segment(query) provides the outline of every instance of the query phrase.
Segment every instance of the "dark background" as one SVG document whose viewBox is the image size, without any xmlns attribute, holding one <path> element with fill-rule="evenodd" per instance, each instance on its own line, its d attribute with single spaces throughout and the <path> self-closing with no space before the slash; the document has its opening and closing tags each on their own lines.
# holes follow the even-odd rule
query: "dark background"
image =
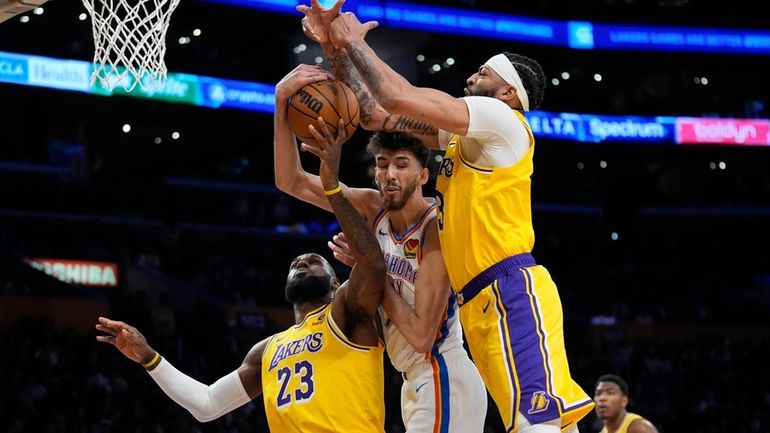
<svg viewBox="0 0 770 433">
<path fill-rule="evenodd" d="M 202 425 L 168 399 L 142 371 L 111 348 L 95 343 L 89 323 L 104 313 L 138 326 L 159 351 L 189 375 L 209 383 L 236 368 L 251 346 L 292 320 L 282 293 L 290 258 L 307 251 L 327 252 L 325 244 L 336 226 L 333 216 L 279 193 L 272 185 L 272 116 L 252 112 L 221 110 L 0 84 L 0 181 L 0 398 L 0 430 L 11 432 L 267 432 L 261 399 L 216 421 Z M 765 147 L 679 146 L 636 143 L 587 144 L 539 139 L 533 188 L 536 258 L 549 269 L 559 287 L 564 308 L 566 341 L 573 376 L 591 395 L 598 375 L 615 372 L 629 381 L 632 410 L 646 416 L 663 432 L 770 432 L 770 378 L 762 354 L 768 349 L 770 300 L 770 150 Z M 549 80 L 569 71 L 571 78 L 547 89 L 543 110 L 576 113 L 767 118 L 770 62 L 766 56 L 645 52 L 587 51 L 379 28 L 368 39 L 384 59 L 414 83 L 459 95 L 468 75 L 493 54 L 506 49 L 539 59 Z M 303 38 L 297 17 L 184 0 L 172 17 L 166 61 L 170 71 L 274 84 L 299 62 L 312 64 L 320 51 Z M 426 3 L 551 18 L 614 22 L 768 29 L 757 2 L 599 0 L 564 2 L 542 0 L 525 2 L 459 1 Z M 54 0 L 25 24 L 15 18 L 0 25 L 0 50 L 90 61 L 92 57 L 91 21 L 80 21 L 81 2 Z M 119 288 L 99 289 L 62 284 L 22 264 L 25 256 L 112 261 L 121 265 Z M 344 151 L 342 178 L 349 185 L 370 186 L 371 160 L 363 149 L 368 133 L 359 130 Z M 403 432 L 399 409 L 400 376 L 387 370 L 388 432 Z M 490 404 L 487 432 L 501 432 L 496 408 Z M 427 67 L 451 57 L 457 62 L 452 67 L 430 74 Z M 601 427 L 591 414 L 581 424 L 581 432 L 596 432 Z M 318 167 L 314 157 L 302 157 L 309 172 Z M 69 301 L 82 302 L 84 310 L 67 311 Z M 291 48 L 306 42 L 307 50 L 296 55 Z M 708 77 L 709 85 L 696 84 L 694 77 Z M 189 45 L 175 42 L 183 36 L 192 37 Z"/>
</svg>

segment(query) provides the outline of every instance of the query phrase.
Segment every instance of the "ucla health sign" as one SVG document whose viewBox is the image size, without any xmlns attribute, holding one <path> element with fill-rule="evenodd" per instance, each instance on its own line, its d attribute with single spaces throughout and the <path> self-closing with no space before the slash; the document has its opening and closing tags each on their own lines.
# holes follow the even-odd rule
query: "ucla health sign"
<svg viewBox="0 0 770 433">
<path fill-rule="evenodd" d="M 0 82 L 19 83 L 26 83 L 28 78 L 28 57 L 26 56 L 15 55 L 8 53 L 4 53 L 0 52 Z"/>
</svg>

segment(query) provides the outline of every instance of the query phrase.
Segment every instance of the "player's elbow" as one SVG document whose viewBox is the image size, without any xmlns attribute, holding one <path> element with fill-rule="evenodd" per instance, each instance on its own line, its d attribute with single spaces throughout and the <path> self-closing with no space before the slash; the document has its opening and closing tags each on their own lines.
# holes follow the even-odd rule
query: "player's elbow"
<svg viewBox="0 0 770 433">
<path fill-rule="evenodd" d="M 201 423 L 206 423 L 214 420 L 220 417 L 218 416 L 220 415 L 206 414 L 199 413 L 193 412 L 192 411 L 190 412 L 197 421 Z"/>
</svg>

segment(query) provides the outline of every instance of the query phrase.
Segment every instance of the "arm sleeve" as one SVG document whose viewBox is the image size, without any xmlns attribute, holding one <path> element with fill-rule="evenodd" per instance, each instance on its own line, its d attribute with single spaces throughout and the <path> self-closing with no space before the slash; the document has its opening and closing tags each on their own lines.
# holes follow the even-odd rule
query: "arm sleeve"
<svg viewBox="0 0 770 433">
<path fill-rule="evenodd" d="M 525 126 L 505 103 L 495 98 L 476 96 L 462 98 L 468 106 L 469 114 L 469 126 L 466 136 L 475 140 L 463 141 L 463 146 L 472 145 L 474 141 L 480 148 L 473 152 L 469 149 L 470 153 L 479 154 L 480 158 L 474 162 L 493 167 L 505 167 L 513 165 L 521 159 L 528 150 L 530 145 L 530 134 Z"/>
<path fill-rule="evenodd" d="M 178 404 L 186 409 L 200 422 L 208 422 L 245 404 L 250 401 L 236 370 L 218 380 L 212 385 L 208 386 L 193 379 L 178 370 L 169 362 L 164 357 L 156 368 L 149 372 L 150 376 L 168 396 Z"/>
</svg>

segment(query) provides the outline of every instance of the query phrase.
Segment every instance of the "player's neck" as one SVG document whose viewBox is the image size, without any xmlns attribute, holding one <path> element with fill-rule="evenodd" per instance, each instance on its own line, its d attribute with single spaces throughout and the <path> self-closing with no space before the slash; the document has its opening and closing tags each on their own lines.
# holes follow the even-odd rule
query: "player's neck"
<svg viewBox="0 0 770 433">
<path fill-rule="evenodd" d="M 403 233 L 408 229 L 416 224 L 430 206 L 422 195 L 415 192 L 402 209 L 389 211 L 388 214 L 393 231 L 399 234 Z"/>
<path fill-rule="evenodd" d="M 612 419 L 607 420 L 604 424 L 607 429 L 608 433 L 612 433 L 618 431 L 627 413 L 625 410 L 619 412 L 618 416 Z"/>
<path fill-rule="evenodd" d="M 300 324 L 310 312 L 319 308 L 329 302 L 329 300 L 324 301 L 322 300 L 315 301 L 304 301 L 294 304 L 293 303 L 293 307 L 295 318 L 295 325 Z"/>
</svg>

